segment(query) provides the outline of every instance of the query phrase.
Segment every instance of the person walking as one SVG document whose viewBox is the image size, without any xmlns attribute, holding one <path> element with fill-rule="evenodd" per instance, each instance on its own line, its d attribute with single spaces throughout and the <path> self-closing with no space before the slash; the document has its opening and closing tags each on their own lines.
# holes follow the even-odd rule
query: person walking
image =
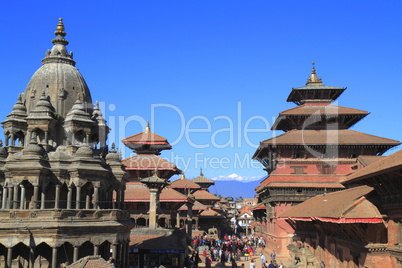
<svg viewBox="0 0 402 268">
<path fill-rule="evenodd" d="M 250 268 L 255 268 L 254 260 L 252 259 L 251 258 L 250 264 Z"/>
<path fill-rule="evenodd" d="M 263 253 L 261 252 L 260 256 L 261 264 L 262 268 L 264 268 L 265 257 Z"/>
</svg>

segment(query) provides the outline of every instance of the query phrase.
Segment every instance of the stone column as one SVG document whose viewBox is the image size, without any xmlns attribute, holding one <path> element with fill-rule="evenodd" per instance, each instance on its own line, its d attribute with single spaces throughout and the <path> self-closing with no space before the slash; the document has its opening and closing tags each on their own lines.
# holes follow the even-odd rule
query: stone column
<svg viewBox="0 0 402 268">
<path fill-rule="evenodd" d="M 87 189 L 86 195 L 85 206 L 86 209 L 90 209 L 91 197 L 91 193 L 90 189 Z"/>
<path fill-rule="evenodd" d="M 12 262 L 12 249 L 13 251 L 12 247 L 8 247 L 10 248 L 7 248 L 7 258 L 5 267 L 7 268 L 11 268 Z"/>
<path fill-rule="evenodd" d="M 15 141 L 15 136 L 13 132 L 11 135 L 11 146 L 14 146 L 15 144 L 14 145 Z"/>
<path fill-rule="evenodd" d="M 60 200 L 60 193 L 61 185 L 57 184 L 59 185 L 56 185 L 55 200 L 54 208 L 57 209 L 59 208 Z"/>
<path fill-rule="evenodd" d="M 13 203 L 12 208 L 14 209 L 18 209 L 19 191 L 19 185 L 14 185 L 14 190 Z"/>
<path fill-rule="evenodd" d="M 81 199 L 80 201 L 81 190 L 81 186 L 77 186 L 76 189 L 76 209 L 80 209 L 80 203 Z"/>
<path fill-rule="evenodd" d="M 51 268 L 57 268 L 57 247 L 52 247 L 52 259 Z"/>
<path fill-rule="evenodd" d="M 99 204 L 98 206 L 99 198 L 99 187 L 97 186 L 95 186 L 94 191 L 93 206 L 94 209 L 99 209 Z"/>
<path fill-rule="evenodd" d="M 68 187 L 67 202 L 67 209 L 71 209 L 72 199 L 72 187 Z"/>
<path fill-rule="evenodd" d="M 2 207 L 2 209 L 6 209 L 7 198 L 8 190 L 7 186 L 5 184 L 3 187 L 2 205 L 1 209 Z"/>
<path fill-rule="evenodd" d="M 176 228 L 180 228 L 180 212 L 178 209 L 176 217 Z"/>
<path fill-rule="evenodd" d="M 40 186 L 36 185 L 34 187 L 33 203 L 33 209 L 37 209 L 38 207 L 38 199 L 39 187 Z"/>
<path fill-rule="evenodd" d="M 20 209 L 22 210 L 26 208 L 25 205 L 25 189 L 24 185 L 21 184 L 20 186 L 21 188 L 21 194 Z"/>
<path fill-rule="evenodd" d="M 73 262 L 76 262 L 78 260 L 79 248 L 78 246 L 74 246 L 73 253 Z"/>
<path fill-rule="evenodd" d="M 118 198 L 118 193 L 116 190 L 116 199 L 114 202 L 113 197 L 113 191 L 115 190 L 113 190 L 111 191 L 111 195 L 110 199 L 111 197 L 112 207 L 114 209 L 116 209 L 116 205 Z"/>
<path fill-rule="evenodd" d="M 116 202 L 116 207 L 117 209 L 121 209 L 122 208 L 121 205 L 121 190 L 119 189 L 120 190 L 116 190 L 116 200 L 115 204 Z"/>
<path fill-rule="evenodd" d="M 48 137 L 48 133 L 49 134 L 47 130 L 46 132 L 45 130 L 44 135 L 45 144 L 48 145 L 48 139 L 49 141 Z"/>
<path fill-rule="evenodd" d="M 34 252 L 34 247 L 32 246 L 31 245 L 29 255 L 29 259 L 28 268 L 34 268 L 34 262 L 35 260 L 34 255 L 35 257 Z"/>
<path fill-rule="evenodd" d="M 154 229 L 156 228 L 156 210 L 157 194 L 158 190 L 156 189 L 149 189 L 150 193 L 150 199 L 149 218 L 149 228 Z"/>
<path fill-rule="evenodd" d="M 45 209 L 45 205 L 46 195 L 42 186 L 41 199 L 41 205 L 40 209 Z"/>
<path fill-rule="evenodd" d="M 94 255 L 99 255 L 99 245 L 94 245 Z"/>
<path fill-rule="evenodd" d="M 186 202 L 187 208 L 187 234 L 191 239 L 192 235 L 192 211 L 193 203 L 188 202 L 187 204 Z"/>
<path fill-rule="evenodd" d="M 8 209 L 12 209 L 13 203 L 12 196 L 13 198 L 13 188 L 14 190 L 13 186 L 9 186 L 8 189 L 8 196 L 7 207 Z"/>
<path fill-rule="evenodd" d="M 119 244 L 113 244 L 112 247 L 112 258 L 113 258 L 116 263 L 117 261 L 118 245 Z"/>
</svg>

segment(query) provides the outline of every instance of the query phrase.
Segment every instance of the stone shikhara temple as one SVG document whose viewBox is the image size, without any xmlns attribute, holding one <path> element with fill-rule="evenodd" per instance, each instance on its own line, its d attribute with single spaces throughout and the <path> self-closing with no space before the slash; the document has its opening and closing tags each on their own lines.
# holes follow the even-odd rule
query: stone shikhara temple
<svg viewBox="0 0 402 268">
<path fill-rule="evenodd" d="M 371 227 L 370 223 L 377 223 L 378 219 L 369 218 L 376 213 L 364 216 L 366 210 L 361 206 L 356 209 L 363 213 L 347 214 L 348 210 L 333 210 L 337 205 L 322 202 L 321 205 L 309 206 L 313 201 L 305 201 L 318 196 L 328 201 L 327 196 L 339 201 L 344 200 L 341 206 L 350 208 L 354 201 L 373 190 L 367 187 L 351 190 L 343 190 L 354 186 L 347 183 L 346 177 L 362 167 L 381 159 L 383 153 L 401 143 L 398 141 L 371 135 L 349 129 L 353 125 L 366 116 L 369 112 L 332 104 L 343 92 L 346 88 L 323 85 L 321 78 L 317 77 L 314 65 L 312 71 L 305 86 L 292 89 L 287 101 L 295 103 L 297 107 L 282 111 L 273 125 L 272 130 L 280 130 L 285 133 L 261 142 L 253 157 L 262 163 L 268 175 L 256 189 L 260 203 L 258 209 L 254 210 L 254 216 L 257 221 L 255 230 L 266 238 L 267 250 L 271 252 L 275 250 L 278 258 L 286 263 L 294 263 L 295 256 L 304 260 L 303 265 L 317 265 L 314 261 L 324 261 L 332 267 L 363 267 L 368 251 L 364 246 L 363 237 L 368 237 L 364 225 Z M 347 232 L 358 232 L 360 241 L 348 245 L 354 247 L 359 244 L 359 249 L 353 250 L 345 244 L 352 239 L 343 234 Z M 349 230 L 340 232 L 337 228 L 341 222 L 360 222 L 361 226 L 348 225 Z M 301 255 L 295 244 L 300 242 L 299 246 L 308 241 L 309 245 L 308 254 Z M 383 243 L 383 239 L 370 239 L 371 243 Z M 349 194 L 355 193 L 356 199 L 346 198 Z M 313 209 L 318 213 L 307 212 L 306 207 Z M 316 235 L 314 228 L 321 231 L 320 235 Z M 322 221 L 334 223 L 326 225 Z M 366 230 L 384 230 L 384 228 Z M 307 263 L 307 258 L 311 259 L 311 263 Z M 320 214 L 324 210 L 329 213 Z M 345 220 L 346 215 L 351 219 Z M 321 225 L 325 225 L 325 230 Z"/>
<path fill-rule="evenodd" d="M 41 66 L 32 77 L 24 93 L 19 95 L 17 102 L 8 116 L 2 123 L 5 137 L 4 147 L 0 147 L 0 183 L 1 187 L 0 234 L 0 267 L 58 267 L 63 263 L 72 263 L 83 257 L 90 255 L 99 255 L 105 259 L 113 258 L 117 267 L 126 267 L 128 258 L 130 230 L 132 226 L 129 213 L 123 211 L 125 183 L 125 173 L 122 168 L 120 156 L 114 148 L 108 152 L 106 141 L 109 129 L 97 103 L 93 104 L 88 86 L 76 67 L 72 52 L 68 53 L 66 47 L 68 43 L 62 19 L 60 19 L 55 32 L 52 49 L 47 51 Z"/>
</svg>

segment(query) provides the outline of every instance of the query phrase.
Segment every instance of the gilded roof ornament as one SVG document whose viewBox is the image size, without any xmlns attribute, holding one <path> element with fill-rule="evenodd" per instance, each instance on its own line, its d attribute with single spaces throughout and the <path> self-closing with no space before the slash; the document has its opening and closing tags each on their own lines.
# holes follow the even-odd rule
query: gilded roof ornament
<svg viewBox="0 0 402 268">
<path fill-rule="evenodd" d="M 144 132 L 147 133 L 151 132 L 150 131 L 150 125 L 148 120 L 146 126 L 146 127 Z"/>
<path fill-rule="evenodd" d="M 311 74 L 307 81 L 306 85 L 323 85 L 322 80 L 320 77 L 317 77 L 315 67 L 315 63 L 313 60 L 312 65 L 312 69 Z"/>
<path fill-rule="evenodd" d="M 63 21 L 62 17 L 61 19 L 60 17 L 59 20 L 58 24 L 56 28 L 56 31 L 53 33 L 57 36 L 62 36 L 64 37 L 66 35 L 64 26 Z"/>
</svg>

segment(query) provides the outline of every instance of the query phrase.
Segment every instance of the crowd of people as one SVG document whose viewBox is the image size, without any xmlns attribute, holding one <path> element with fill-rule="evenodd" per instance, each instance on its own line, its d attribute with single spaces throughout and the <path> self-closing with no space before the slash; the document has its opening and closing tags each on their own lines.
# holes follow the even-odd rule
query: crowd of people
<svg viewBox="0 0 402 268">
<path fill-rule="evenodd" d="M 271 258 L 271 263 L 265 262 L 264 249 L 266 244 L 263 238 L 252 234 L 248 236 L 225 235 L 222 239 L 205 236 L 200 236 L 194 237 L 192 243 L 193 253 L 190 259 L 191 267 L 197 267 L 200 262 L 204 263 L 207 268 L 211 267 L 212 262 L 216 262 L 233 267 L 238 268 L 238 261 L 250 261 L 250 268 L 265 268 L 278 267 L 282 268 L 284 266 L 278 266 L 275 261 L 276 255 L 274 251 L 270 256 Z M 258 250 L 260 253 L 262 267 L 256 267 L 252 257 L 257 255 Z M 242 265 L 244 268 L 244 263 Z"/>
</svg>

